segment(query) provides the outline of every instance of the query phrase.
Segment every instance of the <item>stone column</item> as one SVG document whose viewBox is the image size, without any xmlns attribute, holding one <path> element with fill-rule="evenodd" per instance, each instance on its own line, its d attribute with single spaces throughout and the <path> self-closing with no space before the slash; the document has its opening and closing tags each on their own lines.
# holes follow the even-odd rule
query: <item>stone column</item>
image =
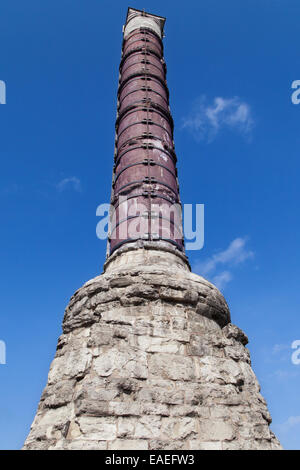
<svg viewBox="0 0 300 470">
<path fill-rule="evenodd" d="M 269 428 L 271 418 L 250 362 L 247 336 L 236 326 L 232 324 L 227 303 L 217 288 L 202 277 L 191 273 L 180 233 L 174 229 L 169 237 L 164 237 L 164 220 L 161 216 L 156 237 L 149 223 L 139 237 L 110 237 L 109 252 L 103 274 L 89 281 L 76 291 L 65 311 L 63 329 L 32 427 L 24 445 L 24 449 L 223 449 L 281 449 L 280 444 Z M 125 27 L 120 79 L 114 178 L 112 201 L 117 210 L 124 191 L 136 207 L 139 200 L 146 204 L 156 198 L 159 206 L 179 201 L 172 131 L 172 121 L 169 111 L 161 39 L 165 19 L 129 8 Z M 114 224 L 119 226 L 123 218 L 120 211 Z M 151 206 L 147 211 L 147 221 L 152 220 Z M 142 216 L 136 212 L 135 217 L 142 221 Z"/>
<path fill-rule="evenodd" d="M 169 106 L 169 95 L 166 79 L 166 67 L 163 55 L 162 37 L 165 20 L 164 18 L 129 8 L 125 27 L 119 78 L 115 151 L 112 194 L 111 202 L 114 209 L 109 240 L 109 254 L 120 252 L 124 247 L 134 249 L 143 245 L 172 249 L 182 257 L 184 250 L 179 192 L 176 164 L 176 157 L 173 138 L 173 121 Z"/>
</svg>

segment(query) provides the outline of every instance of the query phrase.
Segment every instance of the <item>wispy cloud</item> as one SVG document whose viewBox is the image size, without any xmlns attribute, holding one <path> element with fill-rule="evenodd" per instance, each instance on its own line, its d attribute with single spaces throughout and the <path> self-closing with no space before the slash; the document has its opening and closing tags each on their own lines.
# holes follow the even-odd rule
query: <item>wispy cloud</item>
<svg viewBox="0 0 300 470">
<path fill-rule="evenodd" d="M 277 343 L 279 344 L 274 344 L 271 350 L 271 355 L 266 354 L 266 357 L 268 357 L 268 362 L 272 362 L 278 364 L 286 363 L 287 370 L 291 370 L 287 367 L 292 365 L 292 355 L 294 350 L 292 349 L 290 342 L 289 344 L 285 344 Z M 276 377 L 280 379 L 284 377 L 285 373 L 285 371 L 284 371 L 279 370 L 275 372 Z"/>
<path fill-rule="evenodd" d="M 69 188 L 70 189 L 72 189 L 77 192 L 81 192 L 82 190 L 81 183 L 80 179 L 74 176 L 66 178 L 65 178 L 59 182 L 56 186 L 57 190 L 60 192 L 61 192 Z"/>
<path fill-rule="evenodd" d="M 284 423 L 276 425 L 275 426 L 277 429 L 284 433 L 288 432 L 291 429 L 296 427 L 300 425 L 300 416 L 290 416 Z"/>
<path fill-rule="evenodd" d="M 198 268 L 200 267 L 203 273 L 207 274 L 215 270 L 218 265 L 222 265 L 226 264 L 233 265 L 237 265 L 241 263 L 247 259 L 253 257 L 254 253 L 246 248 L 247 237 L 242 238 L 238 237 L 232 241 L 226 249 L 215 254 L 211 257 L 204 261 L 198 264 Z"/>
<path fill-rule="evenodd" d="M 233 240 L 225 250 L 217 252 L 209 258 L 203 261 L 198 261 L 193 265 L 193 270 L 201 275 L 209 278 L 219 289 L 223 289 L 233 278 L 232 269 L 246 260 L 254 256 L 254 252 L 246 248 L 247 238 L 240 238 L 240 237 Z"/>
<path fill-rule="evenodd" d="M 213 141 L 219 132 L 224 129 L 228 129 L 236 131 L 240 133 L 249 139 L 254 123 L 250 106 L 245 102 L 236 96 L 231 98 L 215 97 L 211 103 L 208 104 L 206 96 L 202 96 L 195 101 L 192 112 L 182 120 L 182 128 L 190 131 L 196 140 L 205 140 L 209 142 Z"/>
<path fill-rule="evenodd" d="M 2 188 L 1 192 L 4 194 L 8 195 L 12 195 L 20 193 L 22 191 L 23 187 L 17 183 L 13 183 L 8 185 L 3 188 Z"/>
<path fill-rule="evenodd" d="M 227 283 L 231 281 L 233 277 L 231 273 L 232 272 L 226 271 L 221 272 L 221 273 L 214 276 L 213 275 L 212 282 L 221 290 L 223 290 L 227 284 Z"/>
<path fill-rule="evenodd" d="M 292 370 L 291 367 L 284 369 L 278 369 L 268 375 L 268 379 L 272 381 L 272 383 L 274 383 L 274 379 L 278 381 L 279 382 L 288 382 L 293 379 L 299 377 L 299 371 L 295 368 L 293 369 Z"/>
<path fill-rule="evenodd" d="M 291 346 L 288 344 L 275 344 L 272 349 L 272 353 L 273 355 L 276 354 L 281 353 L 286 350 L 291 351 Z"/>
</svg>

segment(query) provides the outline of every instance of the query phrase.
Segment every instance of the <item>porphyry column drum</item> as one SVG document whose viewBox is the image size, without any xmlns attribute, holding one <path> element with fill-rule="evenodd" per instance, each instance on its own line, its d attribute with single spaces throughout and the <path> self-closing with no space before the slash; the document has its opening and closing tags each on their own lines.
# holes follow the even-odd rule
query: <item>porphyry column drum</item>
<svg viewBox="0 0 300 470">
<path fill-rule="evenodd" d="M 116 131 L 115 160 L 113 182 L 112 203 L 115 209 L 115 216 L 112 222 L 110 237 L 110 254 L 120 247 L 138 240 L 150 241 L 164 240 L 183 252 L 183 241 L 179 193 L 173 135 L 173 121 L 169 106 L 169 94 L 166 82 L 166 66 L 163 56 L 162 34 L 164 19 L 159 17 L 153 17 L 144 22 L 148 17 L 129 11 L 125 28 L 120 69 Z M 135 27 L 130 27 L 135 20 Z M 158 25 L 154 31 L 153 24 Z"/>
</svg>

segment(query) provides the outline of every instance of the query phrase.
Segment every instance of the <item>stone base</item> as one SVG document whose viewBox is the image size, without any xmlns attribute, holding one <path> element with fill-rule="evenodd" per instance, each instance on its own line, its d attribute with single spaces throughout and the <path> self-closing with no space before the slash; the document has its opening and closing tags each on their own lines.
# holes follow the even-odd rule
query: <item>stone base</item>
<svg viewBox="0 0 300 470">
<path fill-rule="evenodd" d="M 88 282 L 74 294 L 66 310 L 63 325 L 63 333 L 59 339 L 55 358 L 51 366 L 46 387 L 42 395 L 36 416 L 23 449 L 273 449 L 281 449 L 280 444 L 269 428 L 271 419 L 250 362 L 246 336 L 239 328 L 230 323 L 230 314 L 224 298 L 214 286 L 201 277 L 190 273 L 187 268 L 177 269 L 165 266 L 144 265 L 126 267 L 126 263 Z"/>
</svg>

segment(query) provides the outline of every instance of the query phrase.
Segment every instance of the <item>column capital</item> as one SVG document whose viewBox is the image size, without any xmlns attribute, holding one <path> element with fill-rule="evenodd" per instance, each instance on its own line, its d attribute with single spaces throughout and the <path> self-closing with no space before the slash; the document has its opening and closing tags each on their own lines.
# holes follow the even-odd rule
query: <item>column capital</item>
<svg viewBox="0 0 300 470">
<path fill-rule="evenodd" d="M 123 28 L 124 38 L 126 38 L 133 30 L 141 28 L 147 28 L 151 29 L 162 39 L 164 31 L 164 26 L 166 18 L 148 13 L 147 12 L 129 7 L 127 13 L 126 22 Z"/>
</svg>

